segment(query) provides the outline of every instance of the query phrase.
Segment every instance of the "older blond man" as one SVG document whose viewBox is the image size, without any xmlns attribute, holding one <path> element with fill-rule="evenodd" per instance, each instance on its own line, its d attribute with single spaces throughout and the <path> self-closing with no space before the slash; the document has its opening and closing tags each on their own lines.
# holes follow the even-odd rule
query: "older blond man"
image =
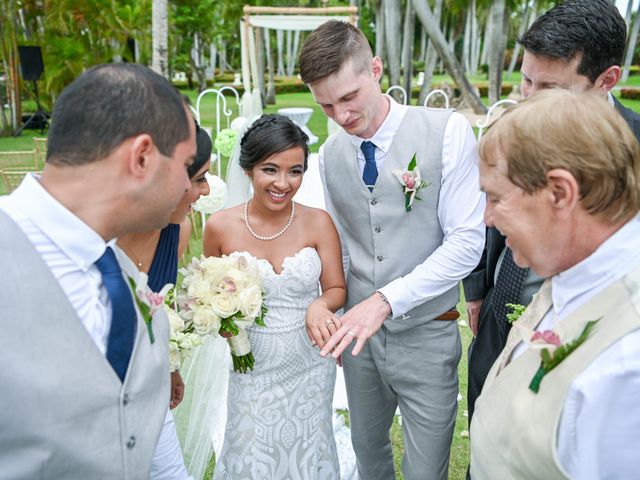
<svg viewBox="0 0 640 480">
<path fill-rule="evenodd" d="M 556 90 L 543 92 L 515 107 L 492 127 L 480 144 L 480 184 L 487 194 L 486 223 L 501 230 L 518 266 L 528 267 L 548 279 L 509 335 L 505 349 L 492 368 L 477 403 L 471 427 L 472 474 L 473 479 L 522 478 L 532 479 L 577 478 L 581 479 L 636 478 L 640 467 L 640 409 L 636 408 L 640 397 L 640 247 L 640 146 L 626 123 L 605 100 L 592 94 Z M 557 360 L 561 358 L 555 346 L 576 341 L 582 335 L 587 338 L 553 367 L 547 364 L 541 373 L 541 350 L 535 348 L 535 338 L 542 336 L 550 343 L 546 349 Z M 593 320 L 599 320 L 591 330 L 585 328 Z"/>
</svg>

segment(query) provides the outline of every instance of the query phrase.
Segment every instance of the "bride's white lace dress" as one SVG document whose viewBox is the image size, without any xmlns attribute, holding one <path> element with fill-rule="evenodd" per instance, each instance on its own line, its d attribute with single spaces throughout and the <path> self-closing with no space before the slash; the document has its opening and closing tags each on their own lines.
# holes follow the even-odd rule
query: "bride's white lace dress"
<svg viewBox="0 0 640 480">
<path fill-rule="evenodd" d="M 340 467 L 337 454 L 332 422 L 332 401 L 336 370 L 335 359 L 320 357 L 318 347 L 312 346 L 305 329 L 305 313 L 308 306 L 319 295 L 320 259 L 315 249 L 306 247 L 284 260 L 281 273 L 277 273 L 266 259 L 258 259 L 268 311 L 265 321 L 266 327 L 253 326 L 249 331 L 251 346 L 255 359 L 254 371 L 246 374 L 230 373 L 227 405 L 228 415 L 223 447 L 216 464 L 214 479 L 270 479 L 325 479 L 332 480 L 340 478 Z"/>
</svg>

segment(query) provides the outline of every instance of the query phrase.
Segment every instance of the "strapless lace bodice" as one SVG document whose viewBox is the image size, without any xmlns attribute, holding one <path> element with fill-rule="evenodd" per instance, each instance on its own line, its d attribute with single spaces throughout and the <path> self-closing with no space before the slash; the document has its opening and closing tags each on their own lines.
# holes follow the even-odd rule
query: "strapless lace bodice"
<svg viewBox="0 0 640 480">
<path fill-rule="evenodd" d="M 268 330 L 272 333 L 290 331 L 304 326 L 304 316 L 310 303 L 319 296 L 319 281 L 321 270 L 321 261 L 315 249 L 311 247 L 305 247 L 292 256 L 286 257 L 283 262 L 280 273 L 276 273 L 270 262 L 265 259 L 257 259 L 258 266 L 265 295 L 265 302 L 269 310 L 265 322 L 268 328 L 254 327 L 253 331 Z"/>
</svg>

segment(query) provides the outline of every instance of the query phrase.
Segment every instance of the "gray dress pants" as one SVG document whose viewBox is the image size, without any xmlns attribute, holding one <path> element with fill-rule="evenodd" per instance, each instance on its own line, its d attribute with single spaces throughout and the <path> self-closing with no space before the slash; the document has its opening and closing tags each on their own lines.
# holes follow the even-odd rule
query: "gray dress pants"
<svg viewBox="0 0 640 480">
<path fill-rule="evenodd" d="M 430 479 L 447 479 L 449 454 L 456 417 L 458 387 L 457 366 L 462 352 L 457 323 L 453 321 L 429 321 L 424 324 L 399 333 L 390 333 L 384 326 L 371 338 L 357 357 L 351 355 L 351 346 L 343 355 L 343 361 L 353 443 L 360 478 L 364 480 L 395 480 L 392 449 L 389 434 L 396 408 L 400 408 L 405 448 L 402 469 L 405 480 Z"/>
</svg>

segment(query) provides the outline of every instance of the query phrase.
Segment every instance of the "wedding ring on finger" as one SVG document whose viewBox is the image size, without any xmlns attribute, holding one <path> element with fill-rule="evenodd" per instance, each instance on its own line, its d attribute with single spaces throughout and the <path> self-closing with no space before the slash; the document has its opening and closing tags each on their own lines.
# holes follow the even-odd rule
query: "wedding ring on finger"
<svg viewBox="0 0 640 480">
<path fill-rule="evenodd" d="M 350 330 L 347 333 L 347 334 L 352 336 L 354 338 L 352 339 L 357 339 L 357 338 L 354 332 Z"/>
<path fill-rule="evenodd" d="M 328 326 L 329 328 L 329 326 L 334 324 L 334 321 L 331 319 L 330 319 L 325 322 L 327 328 Z"/>
</svg>

